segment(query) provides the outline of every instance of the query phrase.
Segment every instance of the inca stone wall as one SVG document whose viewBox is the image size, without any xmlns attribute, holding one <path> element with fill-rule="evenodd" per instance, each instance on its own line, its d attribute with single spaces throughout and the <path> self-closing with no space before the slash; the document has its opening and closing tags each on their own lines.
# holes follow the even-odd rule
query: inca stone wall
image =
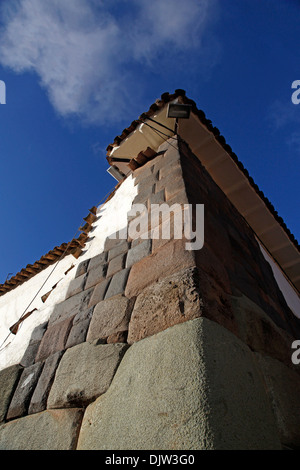
<svg viewBox="0 0 300 470">
<path fill-rule="evenodd" d="M 159 149 L 162 153 L 134 172 L 137 195 L 132 203 L 144 205 L 146 218 L 151 204 L 205 204 L 205 242 L 202 250 L 186 251 L 184 238 L 172 239 L 153 238 L 153 231 L 159 227 L 144 225 L 145 233 L 119 240 L 107 238 L 103 251 L 80 263 L 64 300 L 56 304 L 48 321 L 36 327 L 22 361 L 0 371 L 0 449 L 123 449 L 276 449 L 300 447 L 300 416 L 299 409 L 300 381 L 299 368 L 291 362 L 291 343 L 300 337 L 299 321 L 290 310 L 259 247 L 254 234 L 186 145 L 180 141 L 178 149 L 172 138 L 172 146 L 166 143 Z M 129 215 L 128 229 L 138 223 L 137 217 Z"/>
</svg>

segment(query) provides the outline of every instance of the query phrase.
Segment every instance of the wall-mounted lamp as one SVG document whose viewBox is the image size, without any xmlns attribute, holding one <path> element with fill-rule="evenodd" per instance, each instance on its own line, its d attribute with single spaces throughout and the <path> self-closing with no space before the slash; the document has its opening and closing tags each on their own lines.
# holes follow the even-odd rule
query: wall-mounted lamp
<svg viewBox="0 0 300 470">
<path fill-rule="evenodd" d="M 175 103 L 169 103 L 168 107 L 167 116 L 167 117 L 172 118 L 176 118 L 187 119 L 190 117 L 191 105 Z"/>
</svg>

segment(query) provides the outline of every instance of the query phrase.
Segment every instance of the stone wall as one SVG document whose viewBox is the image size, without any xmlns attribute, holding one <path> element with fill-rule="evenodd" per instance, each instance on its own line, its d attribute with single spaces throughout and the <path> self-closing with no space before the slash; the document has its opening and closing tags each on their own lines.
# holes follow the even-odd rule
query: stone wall
<svg viewBox="0 0 300 470">
<path fill-rule="evenodd" d="M 122 239 L 107 238 L 103 250 L 80 263 L 63 301 L 56 304 L 48 321 L 36 327 L 22 360 L 0 372 L 0 449 L 138 449 L 275 449 L 300 447 L 300 430 L 299 401 L 300 383 L 299 368 L 291 362 L 291 343 L 300 337 L 299 321 L 290 310 L 259 247 L 254 234 L 186 145 L 173 139 L 159 148 L 161 154 L 134 172 L 137 195 L 132 203 L 145 205 L 145 218 L 152 204 L 205 204 L 205 242 L 202 250 L 192 251 L 186 250 L 184 238 L 172 239 L 153 238 L 155 232 L 164 223 L 159 221 L 156 227 L 141 224 L 141 216 L 129 213 L 128 228 L 138 225 L 146 227 L 145 232 Z"/>
</svg>

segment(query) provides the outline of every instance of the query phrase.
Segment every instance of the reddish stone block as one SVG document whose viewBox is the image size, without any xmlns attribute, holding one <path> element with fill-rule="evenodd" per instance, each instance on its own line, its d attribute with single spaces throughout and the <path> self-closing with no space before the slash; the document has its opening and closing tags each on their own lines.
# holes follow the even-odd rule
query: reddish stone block
<svg viewBox="0 0 300 470">
<path fill-rule="evenodd" d="M 68 318 L 58 323 L 49 326 L 44 335 L 39 348 L 36 359 L 36 362 L 43 361 L 51 355 L 57 352 L 65 349 L 66 342 L 73 322 L 73 316 L 72 318 Z"/>
<path fill-rule="evenodd" d="M 124 331 L 128 329 L 128 326 L 135 299 L 128 299 L 121 295 L 119 295 L 103 301 L 96 305 L 94 311 L 89 328 L 87 336 L 87 341 L 92 341 L 101 338 L 106 338 L 110 336 Z"/>
<path fill-rule="evenodd" d="M 157 281 L 175 272 L 188 267 L 195 266 L 195 257 L 193 252 L 185 249 L 185 240 L 171 240 L 154 253 L 138 262 L 132 266 L 125 291 L 125 295 L 128 297 L 132 297 L 138 295 L 144 288 Z"/>
<path fill-rule="evenodd" d="M 132 343 L 140 340 L 146 337 L 160 332 L 176 324 L 180 323 L 200 317 L 203 309 L 202 300 L 199 293 L 199 285 L 197 273 L 197 268 L 190 268 L 180 271 L 157 282 L 144 289 L 141 294 L 137 297 L 134 309 L 131 318 L 129 326 L 128 343 Z"/>
</svg>

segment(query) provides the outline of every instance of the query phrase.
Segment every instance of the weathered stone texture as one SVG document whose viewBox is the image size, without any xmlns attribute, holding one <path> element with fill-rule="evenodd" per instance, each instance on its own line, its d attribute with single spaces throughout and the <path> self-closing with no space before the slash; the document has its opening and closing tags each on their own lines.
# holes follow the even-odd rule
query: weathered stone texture
<svg viewBox="0 0 300 470">
<path fill-rule="evenodd" d="M 86 310 L 88 306 L 91 296 L 93 292 L 93 287 L 77 294 L 56 305 L 53 311 L 49 320 L 49 325 L 56 323 L 75 316 L 79 313 Z"/>
<path fill-rule="evenodd" d="M 137 298 L 129 326 L 128 342 L 132 343 L 146 337 L 157 333 L 169 327 L 201 316 L 203 308 L 202 300 L 199 294 L 199 282 L 197 274 L 197 268 L 190 268 L 186 270 L 182 270 L 155 283 L 142 291 Z"/>
<path fill-rule="evenodd" d="M 132 248 L 128 251 L 126 262 L 126 268 L 128 268 L 139 261 L 143 258 L 146 257 L 151 254 L 152 239 L 147 239 L 147 240 L 143 240 L 137 245 Z"/>
<path fill-rule="evenodd" d="M 126 253 L 123 253 L 111 259 L 108 265 L 107 272 L 107 277 L 111 277 L 112 276 L 116 273 L 120 271 L 125 268 L 126 257 Z"/>
<path fill-rule="evenodd" d="M 105 299 L 115 296 L 119 294 L 124 294 L 130 270 L 130 268 L 125 268 L 114 275 L 111 280 L 105 294 Z"/>
<path fill-rule="evenodd" d="M 65 408 L 74 406 L 81 407 L 89 403 L 101 394 L 105 393 L 108 388 L 125 351 L 128 346 L 123 344 L 101 344 L 85 342 L 67 350 L 64 354 L 57 369 L 55 379 L 50 392 L 48 400 L 48 408 Z"/>
<path fill-rule="evenodd" d="M 101 264 L 89 270 L 88 275 L 86 282 L 86 289 L 88 289 L 94 286 L 99 283 L 103 280 L 105 279 L 107 271 L 107 264 Z"/>
<path fill-rule="evenodd" d="M 231 449 L 280 449 L 280 443 L 276 431 L 275 420 L 251 352 L 242 342 L 224 328 L 204 318 L 199 318 L 172 327 L 164 331 L 133 344 L 126 353 L 107 392 L 88 407 L 85 413 L 78 441 L 78 449 L 140 450 Z"/>
<path fill-rule="evenodd" d="M 231 299 L 232 309 L 234 313 L 235 321 L 238 327 L 237 334 L 252 350 L 272 357 L 284 363 L 289 367 L 293 367 L 291 360 L 291 345 L 293 341 L 293 337 L 283 329 L 279 328 L 263 310 L 255 303 L 243 295 L 237 297 L 232 295 Z"/>
<path fill-rule="evenodd" d="M 24 369 L 21 376 L 9 407 L 7 415 L 7 420 L 16 418 L 21 417 L 27 414 L 30 401 L 32 395 L 36 385 L 42 369 L 43 365 L 42 363 L 37 363 Z"/>
<path fill-rule="evenodd" d="M 34 329 L 28 346 L 20 362 L 20 364 L 24 367 L 29 367 L 29 366 L 34 364 L 40 344 L 47 327 L 48 323 L 46 322 L 45 322 Z"/>
<path fill-rule="evenodd" d="M 105 279 L 105 280 L 101 282 L 95 286 L 94 291 L 89 302 L 89 307 L 95 306 L 98 303 L 104 299 L 110 283 L 111 279 Z"/>
<path fill-rule="evenodd" d="M 78 433 L 82 418 L 82 410 L 78 409 L 70 409 L 68 410 L 49 410 L 39 413 L 21 418 L 8 423 L 0 427 L 0 450 L 74 450 L 76 446 Z"/>
<path fill-rule="evenodd" d="M 39 348 L 36 358 L 36 362 L 42 361 L 51 355 L 59 351 L 64 351 L 66 343 L 73 321 L 73 317 L 64 320 L 58 323 L 49 326 L 44 335 Z"/>
<path fill-rule="evenodd" d="M 89 328 L 87 336 L 87 340 L 90 341 L 101 338 L 106 338 L 112 335 L 128 330 L 128 326 L 134 303 L 134 299 L 128 299 L 121 295 L 116 296 L 98 303 L 95 307 L 92 319 Z"/>
<path fill-rule="evenodd" d="M 277 422 L 277 425 L 282 443 L 288 447 L 296 449 L 300 449 L 300 408 L 299 404 L 300 390 L 300 377 L 298 373 L 277 360 L 267 356 L 263 356 L 260 354 L 255 354 L 261 368 L 265 381 L 267 390 Z"/>
<path fill-rule="evenodd" d="M 159 280 L 184 268 L 195 266 L 195 261 L 194 254 L 190 251 L 185 250 L 185 240 L 172 240 L 151 255 L 143 259 L 132 266 L 125 291 L 125 295 L 128 297 L 136 296 L 146 287 Z"/>
<path fill-rule="evenodd" d="M 47 408 L 47 400 L 58 364 L 62 356 L 63 352 L 57 352 L 46 359 L 43 369 L 39 378 L 30 402 L 30 405 L 28 411 L 29 414 L 37 413 L 43 411 Z"/>
<path fill-rule="evenodd" d="M 77 277 L 70 282 L 68 290 L 66 295 L 66 299 L 83 291 L 84 290 L 87 277 L 87 275 L 85 274 L 81 274 L 83 275 Z"/>
<path fill-rule="evenodd" d="M 18 365 L 14 365 L 0 371 L 0 423 L 5 420 L 5 419 L 10 402 L 18 382 L 20 376 L 23 370 L 23 368 Z"/>
</svg>

